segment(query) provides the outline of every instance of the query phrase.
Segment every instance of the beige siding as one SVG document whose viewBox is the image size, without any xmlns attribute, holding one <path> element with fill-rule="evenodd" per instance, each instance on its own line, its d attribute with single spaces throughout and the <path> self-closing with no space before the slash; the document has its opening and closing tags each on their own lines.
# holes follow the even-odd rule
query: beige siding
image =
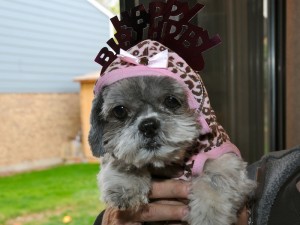
<svg viewBox="0 0 300 225">
<path fill-rule="evenodd" d="M 39 165 L 49 165 L 62 160 L 66 155 L 70 148 L 72 141 L 80 129 L 80 117 L 79 94 L 0 94 L 0 119 L 1 123 L 0 130 L 0 137 L 1 141 L 0 150 L 0 171 L 4 172 L 8 169 L 28 167 L 35 167 Z"/>
<path fill-rule="evenodd" d="M 92 154 L 88 141 L 88 136 L 90 128 L 90 114 L 92 105 L 92 101 L 94 97 L 93 90 L 94 85 L 94 81 L 90 82 L 82 82 L 81 85 L 80 99 L 81 109 L 81 118 L 82 134 L 82 138 L 83 150 L 86 157 L 90 160 L 95 160 L 95 159 Z"/>
</svg>

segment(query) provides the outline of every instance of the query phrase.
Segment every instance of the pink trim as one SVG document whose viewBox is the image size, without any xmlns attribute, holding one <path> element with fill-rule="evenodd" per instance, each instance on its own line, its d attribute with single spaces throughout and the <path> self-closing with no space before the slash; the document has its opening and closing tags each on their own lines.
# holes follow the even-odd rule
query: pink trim
<svg viewBox="0 0 300 225">
<path fill-rule="evenodd" d="M 227 153 L 234 153 L 238 156 L 241 157 L 240 151 L 238 149 L 235 145 L 230 142 L 225 142 L 227 143 L 223 143 L 221 146 L 214 148 L 207 152 L 201 152 L 190 159 L 190 161 L 194 161 L 193 167 L 192 170 L 192 175 L 198 175 L 202 173 L 205 162 L 209 159 L 215 159 Z"/>
<path fill-rule="evenodd" d="M 204 135 L 208 133 L 211 133 L 212 131 L 208 124 L 207 123 L 204 116 L 201 114 L 203 113 L 201 113 L 198 118 L 198 121 L 201 126 L 200 133 L 202 135 Z"/>
<path fill-rule="evenodd" d="M 193 93 L 191 91 L 184 82 L 178 75 L 173 73 L 167 69 L 157 68 L 150 68 L 146 66 L 142 65 L 138 65 L 140 66 L 135 66 L 124 68 L 116 69 L 110 72 L 104 74 L 97 82 L 94 88 L 95 95 L 99 93 L 103 87 L 111 84 L 115 82 L 126 78 L 142 76 L 167 76 L 172 78 L 178 81 L 185 89 L 188 95 L 188 103 L 191 109 L 197 109 L 199 108 L 199 104 L 194 97 Z"/>
</svg>

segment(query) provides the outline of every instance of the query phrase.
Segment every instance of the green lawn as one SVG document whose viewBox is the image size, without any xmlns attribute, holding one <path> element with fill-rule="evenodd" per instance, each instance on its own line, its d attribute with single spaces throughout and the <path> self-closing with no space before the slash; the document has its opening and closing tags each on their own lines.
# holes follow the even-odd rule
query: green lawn
<svg viewBox="0 0 300 225">
<path fill-rule="evenodd" d="M 64 216 L 69 216 L 73 219 L 67 224 L 74 225 L 91 225 L 99 212 L 105 207 L 99 202 L 99 192 L 96 182 L 96 175 L 99 170 L 99 165 L 95 164 L 76 164 L 74 165 L 65 165 L 41 171 L 20 174 L 8 177 L 4 177 L 0 178 L 0 224 L 15 225 L 51 225 L 64 224 L 63 221 Z"/>
</svg>

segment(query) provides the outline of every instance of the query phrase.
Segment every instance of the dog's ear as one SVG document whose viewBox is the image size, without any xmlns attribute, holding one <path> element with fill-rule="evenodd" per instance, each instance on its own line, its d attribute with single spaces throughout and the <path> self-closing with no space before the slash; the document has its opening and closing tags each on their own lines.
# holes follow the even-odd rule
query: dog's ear
<svg viewBox="0 0 300 225">
<path fill-rule="evenodd" d="M 101 94 L 100 94 L 94 98 L 92 105 L 92 107 L 90 119 L 90 130 L 88 139 L 92 152 L 95 157 L 99 157 L 104 155 L 104 150 L 102 140 L 104 124 L 104 121 L 102 116 L 101 113 L 103 103 L 103 99 Z"/>
</svg>

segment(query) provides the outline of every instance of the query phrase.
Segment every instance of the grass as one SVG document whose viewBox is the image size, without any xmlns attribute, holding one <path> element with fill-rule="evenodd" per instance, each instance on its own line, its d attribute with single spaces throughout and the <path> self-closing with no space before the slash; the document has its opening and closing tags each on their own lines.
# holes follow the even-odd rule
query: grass
<svg viewBox="0 0 300 225">
<path fill-rule="evenodd" d="M 68 165 L 60 166 L 42 171 L 38 171 L 0 178 L 0 224 L 31 225 L 51 225 L 64 224 L 62 220 L 65 216 L 69 216 L 73 219 L 68 224 L 75 225 L 91 225 L 100 211 L 105 207 L 99 201 L 99 193 L 96 182 L 96 175 L 99 169 L 99 165 L 95 164 L 76 164 L 74 165 Z"/>
</svg>

